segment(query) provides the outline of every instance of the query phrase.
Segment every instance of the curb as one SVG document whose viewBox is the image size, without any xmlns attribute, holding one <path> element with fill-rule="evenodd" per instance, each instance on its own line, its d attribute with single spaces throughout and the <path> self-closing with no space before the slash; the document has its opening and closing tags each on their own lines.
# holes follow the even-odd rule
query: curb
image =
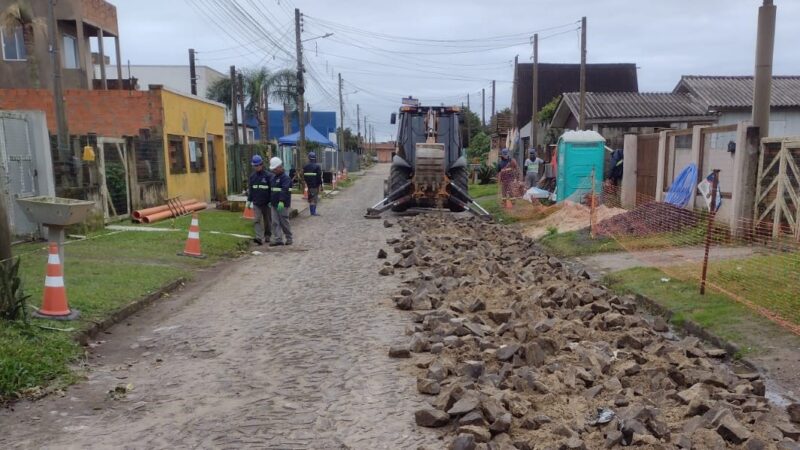
<svg viewBox="0 0 800 450">
<path fill-rule="evenodd" d="M 75 340 L 80 344 L 84 346 L 88 345 L 90 339 L 93 339 L 102 332 L 126 319 L 135 313 L 154 303 L 165 295 L 175 291 L 184 285 L 187 279 L 182 277 L 167 283 L 155 291 L 137 300 L 114 312 L 101 322 L 96 322 L 89 328 L 80 332 L 75 336 Z"/>
</svg>

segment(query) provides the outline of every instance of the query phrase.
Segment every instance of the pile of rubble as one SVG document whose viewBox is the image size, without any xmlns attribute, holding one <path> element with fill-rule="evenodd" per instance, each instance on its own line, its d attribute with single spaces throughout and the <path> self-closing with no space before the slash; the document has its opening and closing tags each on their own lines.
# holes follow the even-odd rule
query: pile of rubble
<svg viewBox="0 0 800 450">
<path fill-rule="evenodd" d="M 611 236 L 627 235 L 636 236 L 647 236 L 655 233 L 676 232 L 697 226 L 700 219 L 700 215 L 692 211 L 661 202 L 651 202 L 638 206 L 629 212 L 611 217 L 601 221 L 597 224 L 595 232 L 600 235 Z"/>
<path fill-rule="evenodd" d="M 725 351 L 706 347 L 694 338 L 675 339 L 661 318 L 649 321 L 637 312 L 635 299 L 616 296 L 583 274 L 570 271 L 557 259 L 541 253 L 532 241 L 507 228 L 473 219 L 427 215 L 400 220 L 404 238 L 386 241 L 392 248 L 378 252 L 384 263 L 380 274 L 400 273 L 406 286 L 393 299 L 397 308 L 413 312 L 407 340 L 389 349 L 390 357 L 416 357 L 418 391 L 431 397 L 431 406 L 415 412 L 417 425 L 444 428 L 450 449 L 588 449 L 636 446 L 643 448 L 695 448 L 798 449 L 800 405 L 777 409 L 766 401 L 764 383 L 757 372 L 736 373 L 721 361 Z"/>
</svg>

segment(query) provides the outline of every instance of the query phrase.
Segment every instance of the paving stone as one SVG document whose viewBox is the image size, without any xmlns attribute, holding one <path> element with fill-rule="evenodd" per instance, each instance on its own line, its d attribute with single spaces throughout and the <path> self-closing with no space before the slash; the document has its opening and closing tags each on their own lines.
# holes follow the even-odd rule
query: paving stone
<svg viewBox="0 0 800 450">
<path fill-rule="evenodd" d="M 437 409 L 431 408 L 424 408 L 415 412 L 415 420 L 418 426 L 435 428 L 438 427 L 442 427 L 448 424 L 450 420 L 450 418 L 448 414 Z"/>
</svg>

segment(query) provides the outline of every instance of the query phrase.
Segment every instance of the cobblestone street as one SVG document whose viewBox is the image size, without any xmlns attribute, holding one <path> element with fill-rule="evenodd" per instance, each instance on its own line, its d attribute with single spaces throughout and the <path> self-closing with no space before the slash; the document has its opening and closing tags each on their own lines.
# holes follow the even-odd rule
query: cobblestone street
<svg viewBox="0 0 800 450">
<path fill-rule="evenodd" d="M 401 338 L 407 320 L 388 300 L 397 280 L 377 275 L 376 252 L 395 228 L 384 229 L 381 221 L 362 218 L 365 208 L 378 201 L 388 166 L 373 168 L 351 188 L 320 205 L 321 217 L 295 220 L 295 246 L 278 249 L 258 248 L 265 254 L 252 256 L 202 274 L 184 290 L 111 329 L 101 345 L 90 354 L 88 379 L 68 389 L 64 397 L 52 396 L 38 402 L 17 404 L 16 411 L 0 410 L 0 448 L 107 448 L 111 447 L 162 448 L 214 447 L 399 449 L 439 443 L 437 433 L 415 427 L 412 413 L 425 402 L 416 392 L 408 360 L 392 360 L 386 355 L 389 344 Z M 132 384 L 133 390 L 120 400 L 109 399 L 107 392 L 119 384 Z"/>
</svg>

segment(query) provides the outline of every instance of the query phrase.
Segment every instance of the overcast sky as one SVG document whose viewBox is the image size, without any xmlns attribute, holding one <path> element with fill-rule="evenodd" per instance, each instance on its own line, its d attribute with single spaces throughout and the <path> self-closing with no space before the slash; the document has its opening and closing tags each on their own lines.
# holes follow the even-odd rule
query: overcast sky
<svg viewBox="0 0 800 450">
<path fill-rule="evenodd" d="M 187 48 L 197 49 L 199 62 L 227 73 L 231 63 L 243 68 L 264 65 L 273 70 L 294 66 L 293 8 L 298 7 L 306 15 L 303 40 L 331 32 L 334 36 L 304 42 L 309 77 L 307 100 L 315 110 L 338 110 L 338 72 L 344 77 L 345 125 L 355 129 L 357 103 L 376 129 L 379 140 L 391 138 L 395 130 L 388 120 L 403 95 L 416 95 L 425 103 L 465 104 L 469 92 L 472 109 L 481 114 L 481 88 L 486 88 L 487 121 L 491 102 L 491 80 L 497 80 L 497 109 L 510 105 L 515 54 L 525 63 L 531 60 L 530 36 L 538 31 L 540 62 L 580 62 L 579 22 L 582 15 L 588 18 L 588 63 L 637 63 L 640 91 L 671 91 L 683 74 L 708 75 L 749 75 L 753 72 L 757 11 L 762 0 L 390 0 L 236 0 L 242 11 L 231 11 L 231 0 L 111 0 L 118 8 L 123 60 L 136 64 L 188 64 Z M 800 0 L 775 0 L 778 14 L 773 73 L 800 75 Z M 252 16 L 249 22 L 242 10 Z"/>
</svg>

